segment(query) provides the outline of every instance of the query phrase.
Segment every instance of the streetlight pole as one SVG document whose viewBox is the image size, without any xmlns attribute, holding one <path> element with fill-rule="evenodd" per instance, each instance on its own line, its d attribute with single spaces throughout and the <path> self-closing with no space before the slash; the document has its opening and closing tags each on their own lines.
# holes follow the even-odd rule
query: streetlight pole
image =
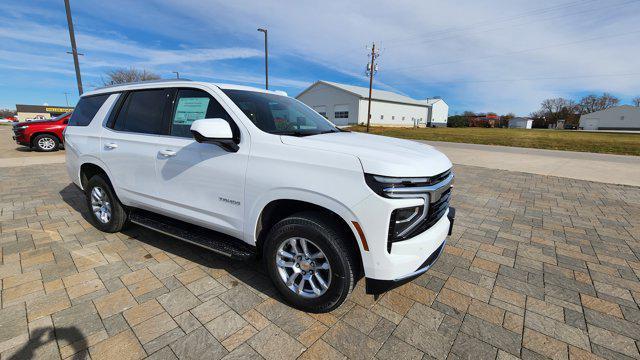
<svg viewBox="0 0 640 360">
<path fill-rule="evenodd" d="M 179 74 L 179 72 L 177 71 L 173 71 L 171 72 L 176 74 L 176 79 L 180 79 Z"/>
<path fill-rule="evenodd" d="M 74 61 L 75 72 L 76 72 L 77 83 L 79 95 L 82 95 L 83 89 L 81 77 L 77 50 L 72 19 L 70 7 L 69 0 L 64 0 L 65 4 L 66 15 L 68 24 L 70 40 L 72 49 L 72 53 Z"/>
<path fill-rule="evenodd" d="M 265 52 L 265 89 L 269 90 L 268 83 L 268 33 L 267 29 L 262 28 L 258 28 L 257 31 L 265 33 L 264 34 L 264 40 L 265 46 L 264 44 Z"/>
<path fill-rule="evenodd" d="M 68 95 L 69 93 L 68 92 L 64 92 L 65 96 L 66 104 L 66 106 L 69 106 Z"/>
</svg>

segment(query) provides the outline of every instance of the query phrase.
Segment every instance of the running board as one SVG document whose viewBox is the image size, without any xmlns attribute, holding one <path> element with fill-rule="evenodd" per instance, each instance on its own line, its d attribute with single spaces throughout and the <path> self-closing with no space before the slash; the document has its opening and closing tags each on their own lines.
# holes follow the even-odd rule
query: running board
<svg viewBox="0 0 640 360">
<path fill-rule="evenodd" d="M 235 238 L 195 225 L 143 210 L 136 209 L 131 211 L 129 218 L 130 222 L 161 233 L 193 244 L 207 249 L 235 260 L 248 260 L 256 257 L 256 252 L 255 248 Z"/>
</svg>

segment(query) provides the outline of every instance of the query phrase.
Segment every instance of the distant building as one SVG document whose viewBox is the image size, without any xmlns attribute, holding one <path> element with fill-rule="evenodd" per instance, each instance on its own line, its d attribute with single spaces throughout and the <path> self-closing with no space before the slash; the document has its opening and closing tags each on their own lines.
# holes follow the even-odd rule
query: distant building
<svg viewBox="0 0 640 360">
<path fill-rule="evenodd" d="M 501 118 L 500 116 L 493 114 L 488 114 L 484 115 L 480 114 L 475 116 L 469 116 L 468 118 L 470 127 L 491 127 L 491 128 L 500 126 Z"/>
<path fill-rule="evenodd" d="M 508 127 L 511 128 L 516 128 L 531 129 L 533 124 L 533 119 L 521 117 L 517 117 L 510 119 L 508 122 Z"/>
<path fill-rule="evenodd" d="M 16 118 L 20 121 L 24 121 L 28 119 L 47 119 L 52 118 L 67 112 L 73 111 L 74 107 L 63 106 L 35 105 L 16 104 Z"/>
<path fill-rule="evenodd" d="M 312 108 L 338 126 L 362 124 L 366 124 L 367 119 L 369 88 L 324 81 L 317 81 L 299 94 L 296 98 Z M 412 127 L 417 126 L 425 126 L 432 123 L 436 126 L 446 126 L 446 120 L 448 116 L 448 105 L 441 99 L 416 100 L 409 97 L 388 91 L 373 89 L 371 107 L 371 125 Z"/>
<path fill-rule="evenodd" d="M 448 118 L 449 107 L 443 99 L 439 98 L 432 98 L 426 100 L 428 112 L 427 117 L 427 126 L 436 127 L 446 127 Z"/>
<path fill-rule="evenodd" d="M 585 130 L 640 130 L 640 107 L 638 107 L 627 105 L 613 107 L 603 110 L 580 116 L 579 128 Z"/>
</svg>

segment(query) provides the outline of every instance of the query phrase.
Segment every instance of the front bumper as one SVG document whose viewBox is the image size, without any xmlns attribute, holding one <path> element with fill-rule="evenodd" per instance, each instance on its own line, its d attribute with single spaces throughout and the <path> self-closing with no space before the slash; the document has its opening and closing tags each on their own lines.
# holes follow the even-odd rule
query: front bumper
<svg viewBox="0 0 640 360">
<path fill-rule="evenodd" d="M 433 266 L 444 250 L 446 243 L 446 236 L 439 246 L 438 246 L 416 270 L 410 273 L 391 280 L 383 280 L 366 277 L 365 282 L 366 293 L 374 295 L 380 294 L 407 283 L 423 274 Z M 448 235 L 451 235 L 455 218 L 455 208 L 450 207 L 447 215 L 448 223 L 449 221 Z"/>
</svg>

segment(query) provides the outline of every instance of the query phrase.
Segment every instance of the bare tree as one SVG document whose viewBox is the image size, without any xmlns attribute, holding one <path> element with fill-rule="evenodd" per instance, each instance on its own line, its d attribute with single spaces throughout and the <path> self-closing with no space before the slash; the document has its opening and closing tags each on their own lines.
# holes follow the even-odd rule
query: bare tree
<svg viewBox="0 0 640 360">
<path fill-rule="evenodd" d="M 579 103 L 580 109 L 580 114 L 586 114 L 607 109 L 608 108 L 618 105 L 620 100 L 616 97 L 612 95 L 604 92 L 601 96 L 593 95 L 595 94 L 588 95 L 582 98 Z"/>
<path fill-rule="evenodd" d="M 579 118 L 578 114 L 580 111 L 580 106 L 572 100 L 563 98 L 545 99 L 541 104 L 541 108 L 533 117 L 543 120 L 538 122 L 537 126 L 547 127 L 550 124 L 556 124 L 558 120 L 564 120 L 568 123 L 577 123 Z"/>
<path fill-rule="evenodd" d="M 143 81 L 150 80 L 156 80 L 160 79 L 160 76 L 156 74 L 143 69 L 144 70 L 139 70 L 132 67 L 128 69 L 123 68 L 112 70 L 106 73 L 108 79 L 103 81 L 104 85 L 110 85 L 126 83 Z"/>
<path fill-rule="evenodd" d="M 633 104 L 637 107 L 640 107 L 640 96 L 633 98 L 632 100 Z"/>
</svg>

